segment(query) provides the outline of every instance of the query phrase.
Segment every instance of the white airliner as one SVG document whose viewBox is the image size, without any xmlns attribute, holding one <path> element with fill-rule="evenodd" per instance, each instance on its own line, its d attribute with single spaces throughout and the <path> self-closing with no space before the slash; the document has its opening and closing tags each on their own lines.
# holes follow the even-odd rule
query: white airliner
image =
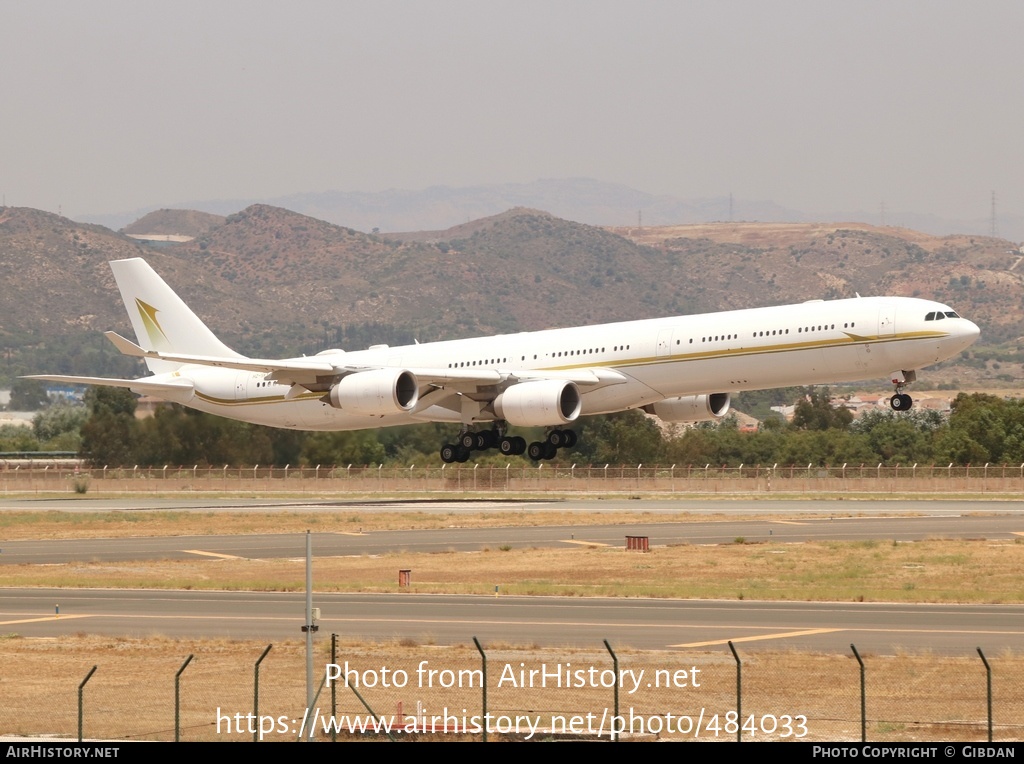
<svg viewBox="0 0 1024 764">
<path fill-rule="evenodd" d="M 496 448 L 507 455 L 527 453 L 534 460 L 553 458 L 559 448 L 575 446 L 577 435 L 569 426 L 580 417 L 638 408 L 673 423 L 721 419 L 729 410 L 731 393 L 748 390 L 872 379 L 888 374 L 896 390 L 889 403 L 894 410 L 909 409 L 913 402 L 902 387 L 916 379 L 916 369 L 948 359 L 973 344 L 980 329 L 944 304 L 915 298 L 869 297 L 616 323 L 401 346 L 376 345 L 362 351 L 325 350 L 315 356 L 280 360 L 247 358 L 224 345 L 144 260 L 137 258 L 110 262 L 139 344 L 111 332 L 106 335 L 124 354 L 143 358 L 153 375 L 136 380 L 44 375 L 32 379 L 122 387 L 221 416 L 269 426 L 308 430 L 351 430 L 428 422 L 450 422 L 460 426 L 458 439 L 440 450 L 444 462 L 466 461 L 472 451 Z M 523 437 L 508 435 L 508 426 L 548 428 L 546 439 L 527 445 Z"/>
</svg>

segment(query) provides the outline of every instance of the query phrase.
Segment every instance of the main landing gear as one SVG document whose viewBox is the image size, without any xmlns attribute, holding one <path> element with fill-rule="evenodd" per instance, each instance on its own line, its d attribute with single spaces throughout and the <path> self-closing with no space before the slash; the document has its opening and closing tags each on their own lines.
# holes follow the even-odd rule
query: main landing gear
<svg viewBox="0 0 1024 764">
<path fill-rule="evenodd" d="M 545 440 L 531 443 L 527 450 L 528 457 L 532 460 L 537 461 L 554 459 L 559 448 L 572 448 L 578 441 L 577 433 L 570 429 L 555 429 L 548 432 Z"/>
<path fill-rule="evenodd" d="M 560 448 L 572 448 L 578 441 L 577 433 L 569 429 L 553 429 L 549 431 L 545 440 L 527 444 L 524 438 L 517 436 L 510 436 L 505 433 L 505 428 L 499 425 L 493 429 L 478 431 L 462 430 L 455 444 L 445 444 L 440 451 L 441 460 L 446 463 L 465 463 L 473 451 L 484 451 L 496 447 L 504 456 L 514 456 L 526 453 L 530 459 L 536 461 L 554 459 Z"/>
<path fill-rule="evenodd" d="M 889 402 L 890 406 L 893 411 L 905 411 L 910 409 L 913 404 L 913 400 L 911 396 L 902 392 L 905 385 L 916 380 L 916 371 L 901 371 L 893 372 L 890 376 L 895 388 L 895 394 L 890 398 Z"/>
</svg>

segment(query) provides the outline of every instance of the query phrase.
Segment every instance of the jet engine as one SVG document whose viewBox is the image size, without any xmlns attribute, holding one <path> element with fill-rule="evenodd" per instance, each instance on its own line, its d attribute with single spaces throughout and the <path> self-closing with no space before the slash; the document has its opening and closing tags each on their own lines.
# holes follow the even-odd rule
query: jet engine
<svg viewBox="0 0 1024 764">
<path fill-rule="evenodd" d="M 666 399 L 642 407 L 645 412 L 656 415 L 665 422 L 691 422 L 719 420 L 728 413 L 731 403 L 731 397 L 729 393 L 717 393 L 708 395 L 685 396 Z"/>
<path fill-rule="evenodd" d="M 579 416 L 581 409 L 581 395 L 578 388 L 574 382 L 561 380 L 539 380 L 515 384 L 498 395 L 494 402 L 494 409 L 497 416 L 516 426 L 542 426 L 568 424 Z"/>
<path fill-rule="evenodd" d="M 334 407 L 350 413 L 377 416 L 407 412 L 414 408 L 418 400 L 418 381 L 411 371 L 396 369 L 379 369 L 353 373 L 344 377 L 331 388 L 324 400 Z"/>
</svg>

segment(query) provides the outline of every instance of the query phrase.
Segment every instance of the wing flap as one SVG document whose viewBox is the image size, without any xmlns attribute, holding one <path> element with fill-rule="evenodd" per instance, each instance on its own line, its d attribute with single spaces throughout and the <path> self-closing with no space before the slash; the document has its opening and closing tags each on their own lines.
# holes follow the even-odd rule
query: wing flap
<svg viewBox="0 0 1024 764">
<path fill-rule="evenodd" d="M 514 370 L 472 369 L 438 369 L 407 367 L 420 383 L 442 387 L 450 387 L 460 390 L 510 383 L 514 384 L 527 381 L 552 379 L 570 381 L 582 386 L 601 386 L 624 383 L 629 380 L 626 376 L 612 369 L 597 367 L 584 369 L 562 370 Z"/>
</svg>

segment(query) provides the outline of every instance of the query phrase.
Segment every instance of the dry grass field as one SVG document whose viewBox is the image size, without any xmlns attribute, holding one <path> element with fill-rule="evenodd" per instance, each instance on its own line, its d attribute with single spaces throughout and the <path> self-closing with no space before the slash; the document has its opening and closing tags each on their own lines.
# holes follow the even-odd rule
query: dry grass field
<svg viewBox="0 0 1024 764">
<path fill-rule="evenodd" d="M 9 637 L 0 640 L 0 734 L 77 735 L 77 687 L 93 665 L 99 667 L 83 691 L 83 736 L 115 740 L 174 740 L 174 676 L 189 655 L 195 656 L 180 676 L 180 734 L 182 740 L 252 740 L 245 714 L 254 713 L 254 664 L 267 645 L 242 641 L 103 638 L 81 634 L 57 640 L 32 640 Z M 334 718 L 347 725 L 350 717 L 366 718 L 370 711 L 398 726 L 416 724 L 418 732 L 433 730 L 432 739 L 480 739 L 480 734 L 456 734 L 463 717 L 482 716 L 481 659 L 473 644 L 440 646 L 411 643 L 351 643 L 340 643 L 336 663 L 359 673 L 360 694 L 366 703 L 339 684 Z M 569 738 L 590 739 L 609 736 L 609 717 L 614 715 L 614 691 L 602 685 L 613 665 L 607 651 L 487 644 L 487 710 L 494 718 L 492 730 L 519 729 L 519 734 L 491 735 L 491 739 L 524 739 L 534 727 L 534 739 L 549 739 L 564 730 Z M 742 716 L 747 740 L 855 741 L 860 739 L 859 668 L 853 656 L 779 652 L 742 656 Z M 977 657 L 951 658 L 926 655 L 866 656 L 867 736 L 869 741 L 987 740 L 985 669 Z M 676 652 L 628 651 L 618 653 L 620 672 L 626 672 L 618 712 L 632 727 L 631 740 L 736 739 L 727 713 L 736 710 L 736 667 L 728 650 Z M 260 667 L 259 713 L 268 740 L 295 740 L 301 723 L 305 698 L 303 644 L 275 643 Z M 1018 740 L 1024 730 L 1024 658 L 1010 654 L 988 657 L 993 669 L 994 739 Z M 571 680 L 560 687 L 550 678 L 545 686 L 519 687 L 520 672 L 545 668 Z M 330 660 L 329 641 L 321 638 L 316 649 L 316 671 L 320 678 Z M 325 739 L 322 717 L 332 712 L 329 688 L 318 699 L 320 739 Z M 417 675 L 423 662 L 440 673 Z M 340 738 L 383 738 L 345 733 Z M 447 712 L 459 721 L 436 719 Z"/>
<path fill-rule="evenodd" d="M 593 513 L 543 511 L 433 512 L 422 511 L 376 512 L 372 507 L 347 509 L 343 508 L 328 512 L 224 510 L 214 511 L 113 511 L 101 512 L 25 511 L 13 510 L 0 512 L 0 536 L 3 540 L 78 538 L 126 538 L 136 536 L 178 536 L 224 534 L 302 533 L 306 531 L 347 533 L 365 531 L 493 527 L 549 526 L 581 524 L 620 524 L 640 522 L 678 522 L 715 520 L 713 515 L 702 515 L 617 511 Z M 729 516 L 730 520 L 745 519 L 741 516 Z"/>
<path fill-rule="evenodd" d="M 396 592 L 398 569 L 412 569 L 412 592 L 490 594 L 497 585 L 504 594 L 828 601 L 948 602 L 1007 604 L 1024 602 L 1024 543 L 941 539 L 912 543 L 877 542 L 745 543 L 741 540 L 722 546 L 686 545 L 657 548 L 646 554 L 624 551 L 621 547 L 585 546 L 568 549 L 512 549 L 504 545 L 479 552 L 404 553 L 316 558 L 314 574 L 317 591 L 360 592 Z M 75 562 L 42 566 L 9 564 L 2 569 L 4 586 L 21 586 L 278 591 L 302 591 L 306 577 L 302 559 L 203 559 L 124 562 Z"/>
</svg>

